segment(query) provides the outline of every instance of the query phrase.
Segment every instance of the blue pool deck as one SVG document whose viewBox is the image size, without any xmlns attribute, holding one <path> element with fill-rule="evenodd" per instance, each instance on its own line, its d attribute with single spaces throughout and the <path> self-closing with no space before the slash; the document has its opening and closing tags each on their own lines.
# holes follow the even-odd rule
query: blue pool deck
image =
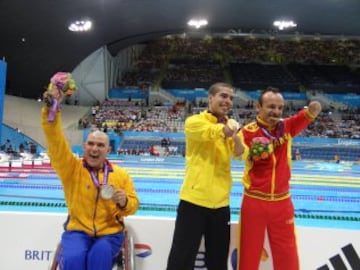
<svg viewBox="0 0 360 270">
<path fill-rule="evenodd" d="M 327 162 L 305 161 L 294 161 L 291 183 L 291 192 L 295 208 L 296 224 L 306 226 L 352 229 L 360 229 L 360 165 L 352 163 L 342 163 L 338 164 Z M 141 203 L 140 208 L 136 214 L 137 216 L 160 217 L 175 217 L 178 200 L 178 193 L 181 186 L 184 174 L 184 158 L 176 158 L 168 159 L 164 158 L 134 157 L 127 156 L 112 161 L 127 169 L 133 178 Z M 0 211 L 37 212 L 66 213 L 66 207 L 60 181 L 51 168 L 35 168 L 21 169 L 0 172 Z M 243 189 L 240 181 L 242 174 L 243 162 L 234 161 L 232 168 L 234 182 L 231 197 L 231 218 L 233 223 L 238 221 Z"/>
</svg>

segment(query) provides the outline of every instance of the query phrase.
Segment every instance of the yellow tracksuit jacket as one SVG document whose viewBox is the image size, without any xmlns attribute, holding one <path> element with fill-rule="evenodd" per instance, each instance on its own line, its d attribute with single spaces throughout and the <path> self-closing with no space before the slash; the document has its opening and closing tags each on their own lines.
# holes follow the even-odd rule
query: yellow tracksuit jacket
<svg viewBox="0 0 360 270">
<path fill-rule="evenodd" d="M 224 207 L 229 205 L 230 194 L 232 186 L 231 163 L 231 158 L 233 155 L 234 144 L 231 138 L 225 138 L 223 131 L 224 123 L 217 123 L 217 118 L 206 110 L 198 114 L 188 117 L 185 122 L 186 148 L 186 161 L 185 176 L 180 193 L 180 199 L 184 200 L 203 207 L 214 209 Z"/>
<path fill-rule="evenodd" d="M 54 122 L 48 122 L 47 118 L 48 112 L 48 108 L 44 107 L 41 113 L 41 124 L 47 140 L 48 154 L 52 166 L 62 182 L 65 198 L 68 210 L 68 219 L 64 225 L 65 230 L 75 230 L 82 231 L 93 236 L 101 236 L 120 232 L 124 229 L 123 222 L 123 217 L 135 213 L 139 206 L 139 200 L 134 187 L 132 179 L 125 169 L 110 163 L 110 170 L 108 178 L 108 184 L 113 185 L 115 189 L 124 189 L 128 197 L 128 202 L 124 210 L 117 207 L 115 203 L 110 200 L 105 200 L 101 198 L 99 188 L 95 186 L 88 170 L 84 165 L 84 161 L 74 156 L 69 145 L 64 136 L 61 125 L 61 114 L 57 111 Z M 97 177 L 101 183 L 105 174 L 101 171 Z"/>
</svg>

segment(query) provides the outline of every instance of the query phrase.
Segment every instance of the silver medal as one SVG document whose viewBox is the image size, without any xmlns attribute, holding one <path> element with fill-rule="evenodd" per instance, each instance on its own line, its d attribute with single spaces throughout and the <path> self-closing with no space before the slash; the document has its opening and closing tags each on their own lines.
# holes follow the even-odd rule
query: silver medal
<svg viewBox="0 0 360 270">
<path fill-rule="evenodd" d="M 100 194 L 103 199 L 107 200 L 111 199 L 115 191 L 114 187 L 110 185 L 103 185 L 105 186 L 101 186 Z"/>
</svg>

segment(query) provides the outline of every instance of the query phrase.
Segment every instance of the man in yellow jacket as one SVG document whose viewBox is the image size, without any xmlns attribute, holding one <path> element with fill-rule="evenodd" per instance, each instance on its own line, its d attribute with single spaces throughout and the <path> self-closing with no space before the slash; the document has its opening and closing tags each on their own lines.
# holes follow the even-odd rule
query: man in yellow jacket
<svg viewBox="0 0 360 270">
<path fill-rule="evenodd" d="M 236 135 L 239 126 L 237 122 L 227 116 L 233 105 L 234 92 L 233 87 L 225 83 L 216 83 L 210 87 L 208 95 L 209 104 L 208 109 L 198 114 L 188 117 L 185 122 L 186 150 L 186 158 L 185 178 L 180 193 L 180 202 L 178 208 L 172 245 L 168 259 L 167 270 L 193 270 L 201 239 L 204 235 L 205 245 L 205 265 L 208 270 L 226 270 L 229 249 L 230 231 L 230 210 L 229 203 L 232 184 L 231 167 L 231 158 L 242 153 L 243 149 L 240 140 Z"/>
<path fill-rule="evenodd" d="M 135 213 L 139 206 L 139 200 L 131 178 L 127 171 L 109 162 L 106 158 L 111 149 L 109 145 L 109 137 L 101 131 L 94 131 L 89 134 L 83 146 L 84 154 L 82 160 L 74 156 L 62 130 L 61 112 L 57 111 L 52 121 L 48 121 L 49 106 L 43 106 L 41 114 L 41 124 L 47 140 L 48 154 L 52 166 L 61 180 L 68 210 L 68 217 L 64 225 L 64 231 L 61 238 L 61 246 L 59 260 L 60 268 L 66 270 L 110 270 L 124 239 L 124 226 L 123 217 Z M 47 92 L 43 95 L 48 101 L 55 97 L 60 101 L 63 97 Z"/>
</svg>

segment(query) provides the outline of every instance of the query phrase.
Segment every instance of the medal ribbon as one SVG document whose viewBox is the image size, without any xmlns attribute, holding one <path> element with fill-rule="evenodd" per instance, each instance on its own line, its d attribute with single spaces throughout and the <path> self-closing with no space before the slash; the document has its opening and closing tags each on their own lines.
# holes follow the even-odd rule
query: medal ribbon
<svg viewBox="0 0 360 270">
<path fill-rule="evenodd" d="M 96 187 L 104 186 L 107 185 L 109 172 L 109 166 L 105 163 L 104 162 L 104 167 L 103 172 L 104 170 L 104 177 L 103 182 L 101 185 L 100 183 L 96 173 L 92 170 L 90 168 L 86 168 L 89 170 L 92 180 Z"/>
<path fill-rule="evenodd" d="M 280 121 L 278 125 L 278 126 L 275 131 L 276 135 L 275 136 L 268 131 L 265 126 L 261 124 L 257 121 L 257 123 L 260 128 L 266 136 L 267 137 L 270 139 L 274 140 L 278 140 L 280 138 L 284 135 L 284 125 L 283 121 Z"/>
<path fill-rule="evenodd" d="M 216 116 L 217 122 L 218 123 L 226 124 L 227 120 L 227 117 L 223 116 L 224 117 L 219 117 L 213 113 L 209 110 L 207 112 L 214 116 L 215 118 Z"/>
</svg>

